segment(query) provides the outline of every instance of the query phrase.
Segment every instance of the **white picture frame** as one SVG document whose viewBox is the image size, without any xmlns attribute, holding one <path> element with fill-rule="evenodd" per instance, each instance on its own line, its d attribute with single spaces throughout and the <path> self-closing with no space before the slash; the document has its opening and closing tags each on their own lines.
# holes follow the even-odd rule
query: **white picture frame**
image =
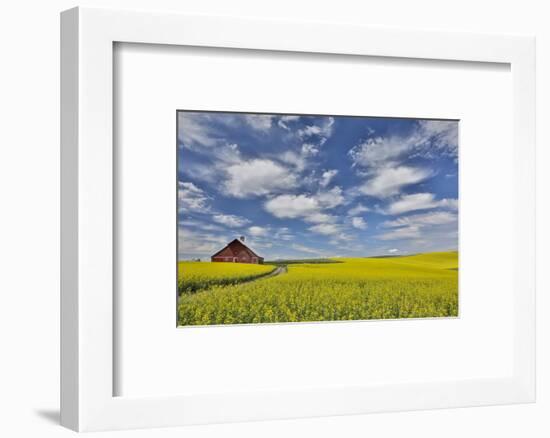
<svg viewBox="0 0 550 438">
<path fill-rule="evenodd" d="M 223 422 L 245 421 L 451 407 L 533 402 L 535 397 L 535 46 L 533 37 L 388 29 L 311 22 L 266 20 L 79 8 L 61 13 L 61 376 L 61 424 L 78 431 L 171 426 Z M 516 215 L 512 241 L 514 264 L 514 365 L 511 377 L 439 382 L 381 384 L 376 386 L 228 393 L 157 397 L 128 397 L 114 396 L 113 252 L 113 49 L 116 42 L 244 49 L 453 61 L 500 63 L 510 64 L 513 94 L 514 193 L 509 196 Z"/>
</svg>

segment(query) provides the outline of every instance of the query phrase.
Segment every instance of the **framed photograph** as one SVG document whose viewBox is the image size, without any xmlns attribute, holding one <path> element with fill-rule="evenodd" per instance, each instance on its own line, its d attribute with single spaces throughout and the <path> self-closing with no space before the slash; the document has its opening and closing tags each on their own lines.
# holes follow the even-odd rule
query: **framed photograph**
<svg viewBox="0 0 550 438">
<path fill-rule="evenodd" d="M 179 111 L 177 115 L 178 173 L 178 326 L 441 317 L 458 317 L 458 120 L 430 120 L 374 117 Z"/>
<path fill-rule="evenodd" d="M 533 37 L 382 29 L 326 23 L 279 21 L 75 8 L 61 14 L 62 325 L 61 418 L 64 426 L 81 431 L 150 427 L 531 402 L 535 400 L 534 47 Z"/>
</svg>

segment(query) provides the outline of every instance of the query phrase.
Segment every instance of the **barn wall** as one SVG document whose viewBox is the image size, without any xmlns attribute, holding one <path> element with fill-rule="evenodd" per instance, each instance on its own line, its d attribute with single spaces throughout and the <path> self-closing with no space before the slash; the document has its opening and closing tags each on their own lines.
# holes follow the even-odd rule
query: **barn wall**
<svg viewBox="0 0 550 438">
<path fill-rule="evenodd" d="M 212 257 L 211 260 L 213 262 L 233 262 L 233 257 L 225 257 L 215 256 L 217 257 Z"/>
</svg>

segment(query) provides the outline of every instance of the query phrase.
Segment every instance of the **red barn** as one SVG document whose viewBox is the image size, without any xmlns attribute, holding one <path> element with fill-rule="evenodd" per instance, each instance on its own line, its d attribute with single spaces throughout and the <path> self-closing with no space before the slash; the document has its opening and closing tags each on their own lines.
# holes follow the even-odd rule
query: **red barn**
<svg viewBox="0 0 550 438">
<path fill-rule="evenodd" d="M 243 243 L 245 238 L 241 237 L 241 240 L 235 239 L 218 252 L 211 256 L 211 262 L 249 263 L 258 264 L 263 264 L 264 258 L 259 256 Z"/>
</svg>

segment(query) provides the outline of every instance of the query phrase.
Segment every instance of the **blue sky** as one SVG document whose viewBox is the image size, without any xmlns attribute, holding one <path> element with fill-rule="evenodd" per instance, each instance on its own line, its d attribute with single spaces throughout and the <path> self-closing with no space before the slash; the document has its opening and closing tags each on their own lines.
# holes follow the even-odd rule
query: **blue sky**
<svg viewBox="0 0 550 438">
<path fill-rule="evenodd" d="M 267 260 L 279 258 L 307 258 L 341 256 L 397 255 L 440 250 L 456 250 L 458 246 L 458 121 L 450 121 L 365 117 L 277 115 L 179 111 L 178 119 L 178 259 L 207 258 L 234 238 L 245 235 L 247 244 Z"/>
</svg>

